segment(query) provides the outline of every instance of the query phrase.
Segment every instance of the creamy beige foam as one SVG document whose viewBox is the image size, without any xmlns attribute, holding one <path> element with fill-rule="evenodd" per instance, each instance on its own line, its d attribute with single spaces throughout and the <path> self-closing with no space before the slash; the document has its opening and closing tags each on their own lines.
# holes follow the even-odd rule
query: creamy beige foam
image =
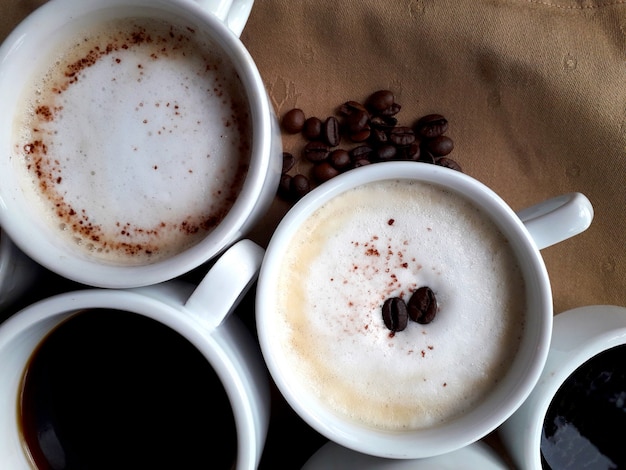
<svg viewBox="0 0 626 470">
<path fill-rule="evenodd" d="M 177 253 L 201 240 L 222 220 L 237 198 L 247 171 L 250 157 L 250 126 L 247 102 L 237 73 L 219 48 L 198 31 L 159 20 L 134 18 L 107 21 L 95 26 L 90 24 L 45 64 L 26 89 L 24 115 L 16 122 L 15 163 L 27 169 L 26 179 L 33 181 L 29 190 L 42 205 L 42 213 L 60 233 L 92 255 L 108 262 L 124 264 L 145 264 Z"/>
<path fill-rule="evenodd" d="M 279 326 L 276 338 L 280 356 L 306 386 L 338 412 L 373 427 L 394 430 L 417 429 L 445 422 L 478 404 L 504 375 L 517 350 L 524 325 L 525 305 L 525 286 L 513 253 L 505 238 L 488 218 L 465 199 L 434 186 L 402 180 L 373 183 L 344 193 L 316 211 L 296 233 L 286 252 L 278 283 L 281 293 L 276 315 Z M 439 302 L 439 314 L 431 324 L 421 325 L 410 321 L 406 330 L 392 334 L 383 324 L 381 306 L 388 297 L 399 296 L 407 300 L 415 289 L 424 285 L 432 287 Z"/>
</svg>

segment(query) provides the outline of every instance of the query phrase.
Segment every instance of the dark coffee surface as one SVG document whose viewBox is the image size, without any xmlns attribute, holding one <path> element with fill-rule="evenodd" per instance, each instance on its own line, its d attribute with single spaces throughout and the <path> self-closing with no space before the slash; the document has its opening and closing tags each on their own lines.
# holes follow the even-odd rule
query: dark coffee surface
<svg viewBox="0 0 626 470">
<path fill-rule="evenodd" d="M 542 465 L 544 469 L 611 469 L 626 468 L 626 455 L 623 438 L 626 425 L 626 346 L 618 346 L 597 355 L 588 361 L 571 374 L 557 392 L 547 412 L 542 433 L 541 446 Z"/>
<path fill-rule="evenodd" d="M 184 338 L 157 322 L 142 316 L 114 310 L 90 310 L 71 318 L 52 332 L 33 356 L 27 373 L 21 406 L 23 434 L 34 459 L 41 469 L 157 469 L 232 468 L 236 451 L 236 437 L 231 407 L 216 374 L 204 357 Z"/>
</svg>

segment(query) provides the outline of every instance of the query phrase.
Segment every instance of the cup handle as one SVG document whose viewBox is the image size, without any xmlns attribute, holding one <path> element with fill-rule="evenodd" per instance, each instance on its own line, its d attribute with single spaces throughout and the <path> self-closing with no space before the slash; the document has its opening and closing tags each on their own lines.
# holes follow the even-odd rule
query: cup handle
<svg viewBox="0 0 626 470">
<path fill-rule="evenodd" d="M 593 219 L 594 213 L 591 203 L 587 197 L 581 193 L 573 192 L 552 198 L 517 212 L 518 216 L 524 224 L 540 250 L 565 240 L 586 230 L 590 225 Z"/>
<path fill-rule="evenodd" d="M 254 0 L 193 0 L 204 9 L 214 14 L 239 38 L 247 22 L 254 2 Z"/>
<path fill-rule="evenodd" d="M 264 249 L 250 240 L 245 239 L 239 241 L 222 254 L 190 296 L 185 303 L 184 308 L 192 314 L 210 331 L 219 326 L 237 306 L 257 277 L 264 254 Z"/>
</svg>

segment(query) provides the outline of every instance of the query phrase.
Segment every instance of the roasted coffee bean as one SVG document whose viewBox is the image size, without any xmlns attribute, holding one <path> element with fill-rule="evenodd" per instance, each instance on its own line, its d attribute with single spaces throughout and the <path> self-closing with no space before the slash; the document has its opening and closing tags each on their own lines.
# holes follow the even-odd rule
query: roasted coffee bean
<svg viewBox="0 0 626 470">
<path fill-rule="evenodd" d="M 403 147 L 398 147 L 397 149 L 396 160 L 411 161 L 420 161 L 421 150 L 419 143 L 416 141 L 411 144 L 411 145 Z"/>
<path fill-rule="evenodd" d="M 311 141 L 320 139 L 322 131 L 322 122 L 319 118 L 315 117 L 309 117 L 305 122 L 303 126 L 302 132 L 305 138 Z"/>
<path fill-rule="evenodd" d="M 294 134 L 299 132 L 302 130 L 305 120 L 305 115 L 303 111 L 298 108 L 294 108 L 289 111 L 283 116 L 282 123 L 283 128 L 286 132 Z"/>
<path fill-rule="evenodd" d="M 398 114 L 402 106 L 396 103 L 394 103 L 386 109 L 380 112 L 380 116 L 387 117 L 396 116 L 394 115 Z"/>
<path fill-rule="evenodd" d="M 435 158 L 431 152 L 426 148 L 420 148 L 420 154 L 419 159 L 418 161 L 426 163 L 433 164 L 435 163 Z"/>
<path fill-rule="evenodd" d="M 366 158 L 360 158 L 352 162 L 351 168 L 357 168 L 371 164 L 372 162 Z"/>
<path fill-rule="evenodd" d="M 283 174 L 288 172 L 295 164 L 295 159 L 294 155 L 288 152 L 283 152 L 282 172 Z"/>
<path fill-rule="evenodd" d="M 414 131 L 409 127 L 401 126 L 397 126 L 390 130 L 389 134 L 389 138 L 391 142 L 395 145 L 400 146 L 408 146 L 412 144 L 416 139 Z"/>
<path fill-rule="evenodd" d="M 348 151 L 343 149 L 337 149 L 332 151 L 329 155 L 328 160 L 332 166 L 338 170 L 342 170 L 347 168 L 351 165 L 351 160 L 350 155 Z"/>
<path fill-rule="evenodd" d="M 365 111 L 355 111 L 346 117 L 343 122 L 346 130 L 349 134 L 353 134 L 357 133 L 361 131 L 367 127 L 369 123 L 369 114 Z"/>
<path fill-rule="evenodd" d="M 437 301 L 434 293 L 431 288 L 425 286 L 417 289 L 412 295 L 407 304 L 408 314 L 410 319 L 421 324 L 428 324 L 435 318 L 438 308 Z"/>
<path fill-rule="evenodd" d="M 445 156 L 452 152 L 454 147 L 454 143 L 452 139 L 444 135 L 439 136 L 431 139 L 426 140 L 423 145 L 435 156 Z"/>
<path fill-rule="evenodd" d="M 339 114 L 346 116 L 348 116 L 355 112 L 363 111 L 367 113 L 365 106 L 358 102 L 354 101 L 347 101 L 339 107 Z"/>
<path fill-rule="evenodd" d="M 339 123 L 337 119 L 333 116 L 327 118 L 323 125 L 322 130 L 324 137 L 326 143 L 331 147 L 335 147 L 339 145 L 341 137 Z"/>
<path fill-rule="evenodd" d="M 424 116 L 417 121 L 414 127 L 417 134 L 422 138 L 431 139 L 439 136 L 445 133 L 448 129 L 448 121 L 444 116 L 437 114 L 430 114 L 425 116 Z"/>
<path fill-rule="evenodd" d="M 314 163 L 320 162 L 324 160 L 328 157 L 330 151 L 329 147 L 326 143 L 318 141 L 313 141 L 306 144 L 303 151 L 304 157 L 308 160 Z"/>
<path fill-rule="evenodd" d="M 395 126 L 398 124 L 398 120 L 394 117 L 386 116 L 388 117 L 384 117 L 385 120 L 388 126 Z"/>
<path fill-rule="evenodd" d="M 360 131 L 356 133 L 351 134 L 350 136 L 350 140 L 356 143 L 359 143 L 364 142 L 368 140 L 371 134 L 371 131 L 368 125 L 367 127 Z"/>
<path fill-rule="evenodd" d="M 381 129 L 390 130 L 394 128 L 397 124 L 398 120 L 394 117 L 375 116 L 370 119 L 370 126 Z"/>
<path fill-rule="evenodd" d="M 289 190 L 292 196 L 298 199 L 305 195 L 310 191 L 311 187 L 309 179 L 304 175 L 300 174 L 296 174 L 291 178 Z"/>
<path fill-rule="evenodd" d="M 420 159 L 421 153 L 419 142 L 415 141 L 410 145 L 409 146 L 404 148 L 405 150 L 405 159 L 414 161 L 418 161 Z"/>
<path fill-rule="evenodd" d="M 386 90 L 380 90 L 373 93 L 369 96 L 365 102 L 366 108 L 376 115 L 384 111 L 394 104 L 394 95 L 392 91 Z"/>
<path fill-rule="evenodd" d="M 435 159 L 435 164 L 455 170 L 460 172 L 464 172 L 463 171 L 460 165 L 454 160 L 447 157 L 440 157 Z"/>
<path fill-rule="evenodd" d="M 396 158 L 397 154 L 397 148 L 393 145 L 388 144 L 379 146 L 376 151 L 376 156 L 379 161 L 390 161 Z"/>
<path fill-rule="evenodd" d="M 350 151 L 350 155 L 353 161 L 360 159 L 369 159 L 372 154 L 374 150 L 371 146 L 364 144 L 354 148 Z"/>
<path fill-rule="evenodd" d="M 391 332 L 396 332 L 404 330 L 408 324 L 408 315 L 406 303 L 399 297 L 394 297 L 386 300 L 382 307 L 382 317 L 385 325 Z"/>
<path fill-rule="evenodd" d="M 278 195 L 284 199 L 291 199 L 292 194 L 291 191 L 291 184 L 292 176 L 285 173 L 281 175 L 278 190 Z"/>
<path fill-rule="evenodd" d="M 371 130 L 370 137 L 370 141 L 375 145 L 379 145 L 387 143 L 389 141 L 387 133 L 382 129 L 376 128 L 372 128 Z"/>
<path fill-rule="evenodd" d="M 312 175 L 316 182 L 321 183 L 325 182 L 333 178 L 339 174 L 339 170 L 333 167 L 331 163 L 327 161 L 323 161 L 312 168 Z"/>
</svg>

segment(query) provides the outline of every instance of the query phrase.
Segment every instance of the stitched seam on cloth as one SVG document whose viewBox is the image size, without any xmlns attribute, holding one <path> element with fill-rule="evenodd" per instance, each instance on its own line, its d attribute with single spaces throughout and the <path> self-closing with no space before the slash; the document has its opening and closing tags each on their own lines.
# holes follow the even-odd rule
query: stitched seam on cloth
<svg viewBox="0 0 626 470">
<path fill-rule="evenodd" d="M 596 9 L 613 6 L 622 5 L 626 4 L 626 0 L 621 0 L 611 1 L 599 4 L 591 5 L 576 5 L 578 6 L 554 4 L 548 1 L 536 0 L 526 0 L 527 3 L 542 5 L 550 7 L 568 10 L 581 10 Z"/>
</svg>

